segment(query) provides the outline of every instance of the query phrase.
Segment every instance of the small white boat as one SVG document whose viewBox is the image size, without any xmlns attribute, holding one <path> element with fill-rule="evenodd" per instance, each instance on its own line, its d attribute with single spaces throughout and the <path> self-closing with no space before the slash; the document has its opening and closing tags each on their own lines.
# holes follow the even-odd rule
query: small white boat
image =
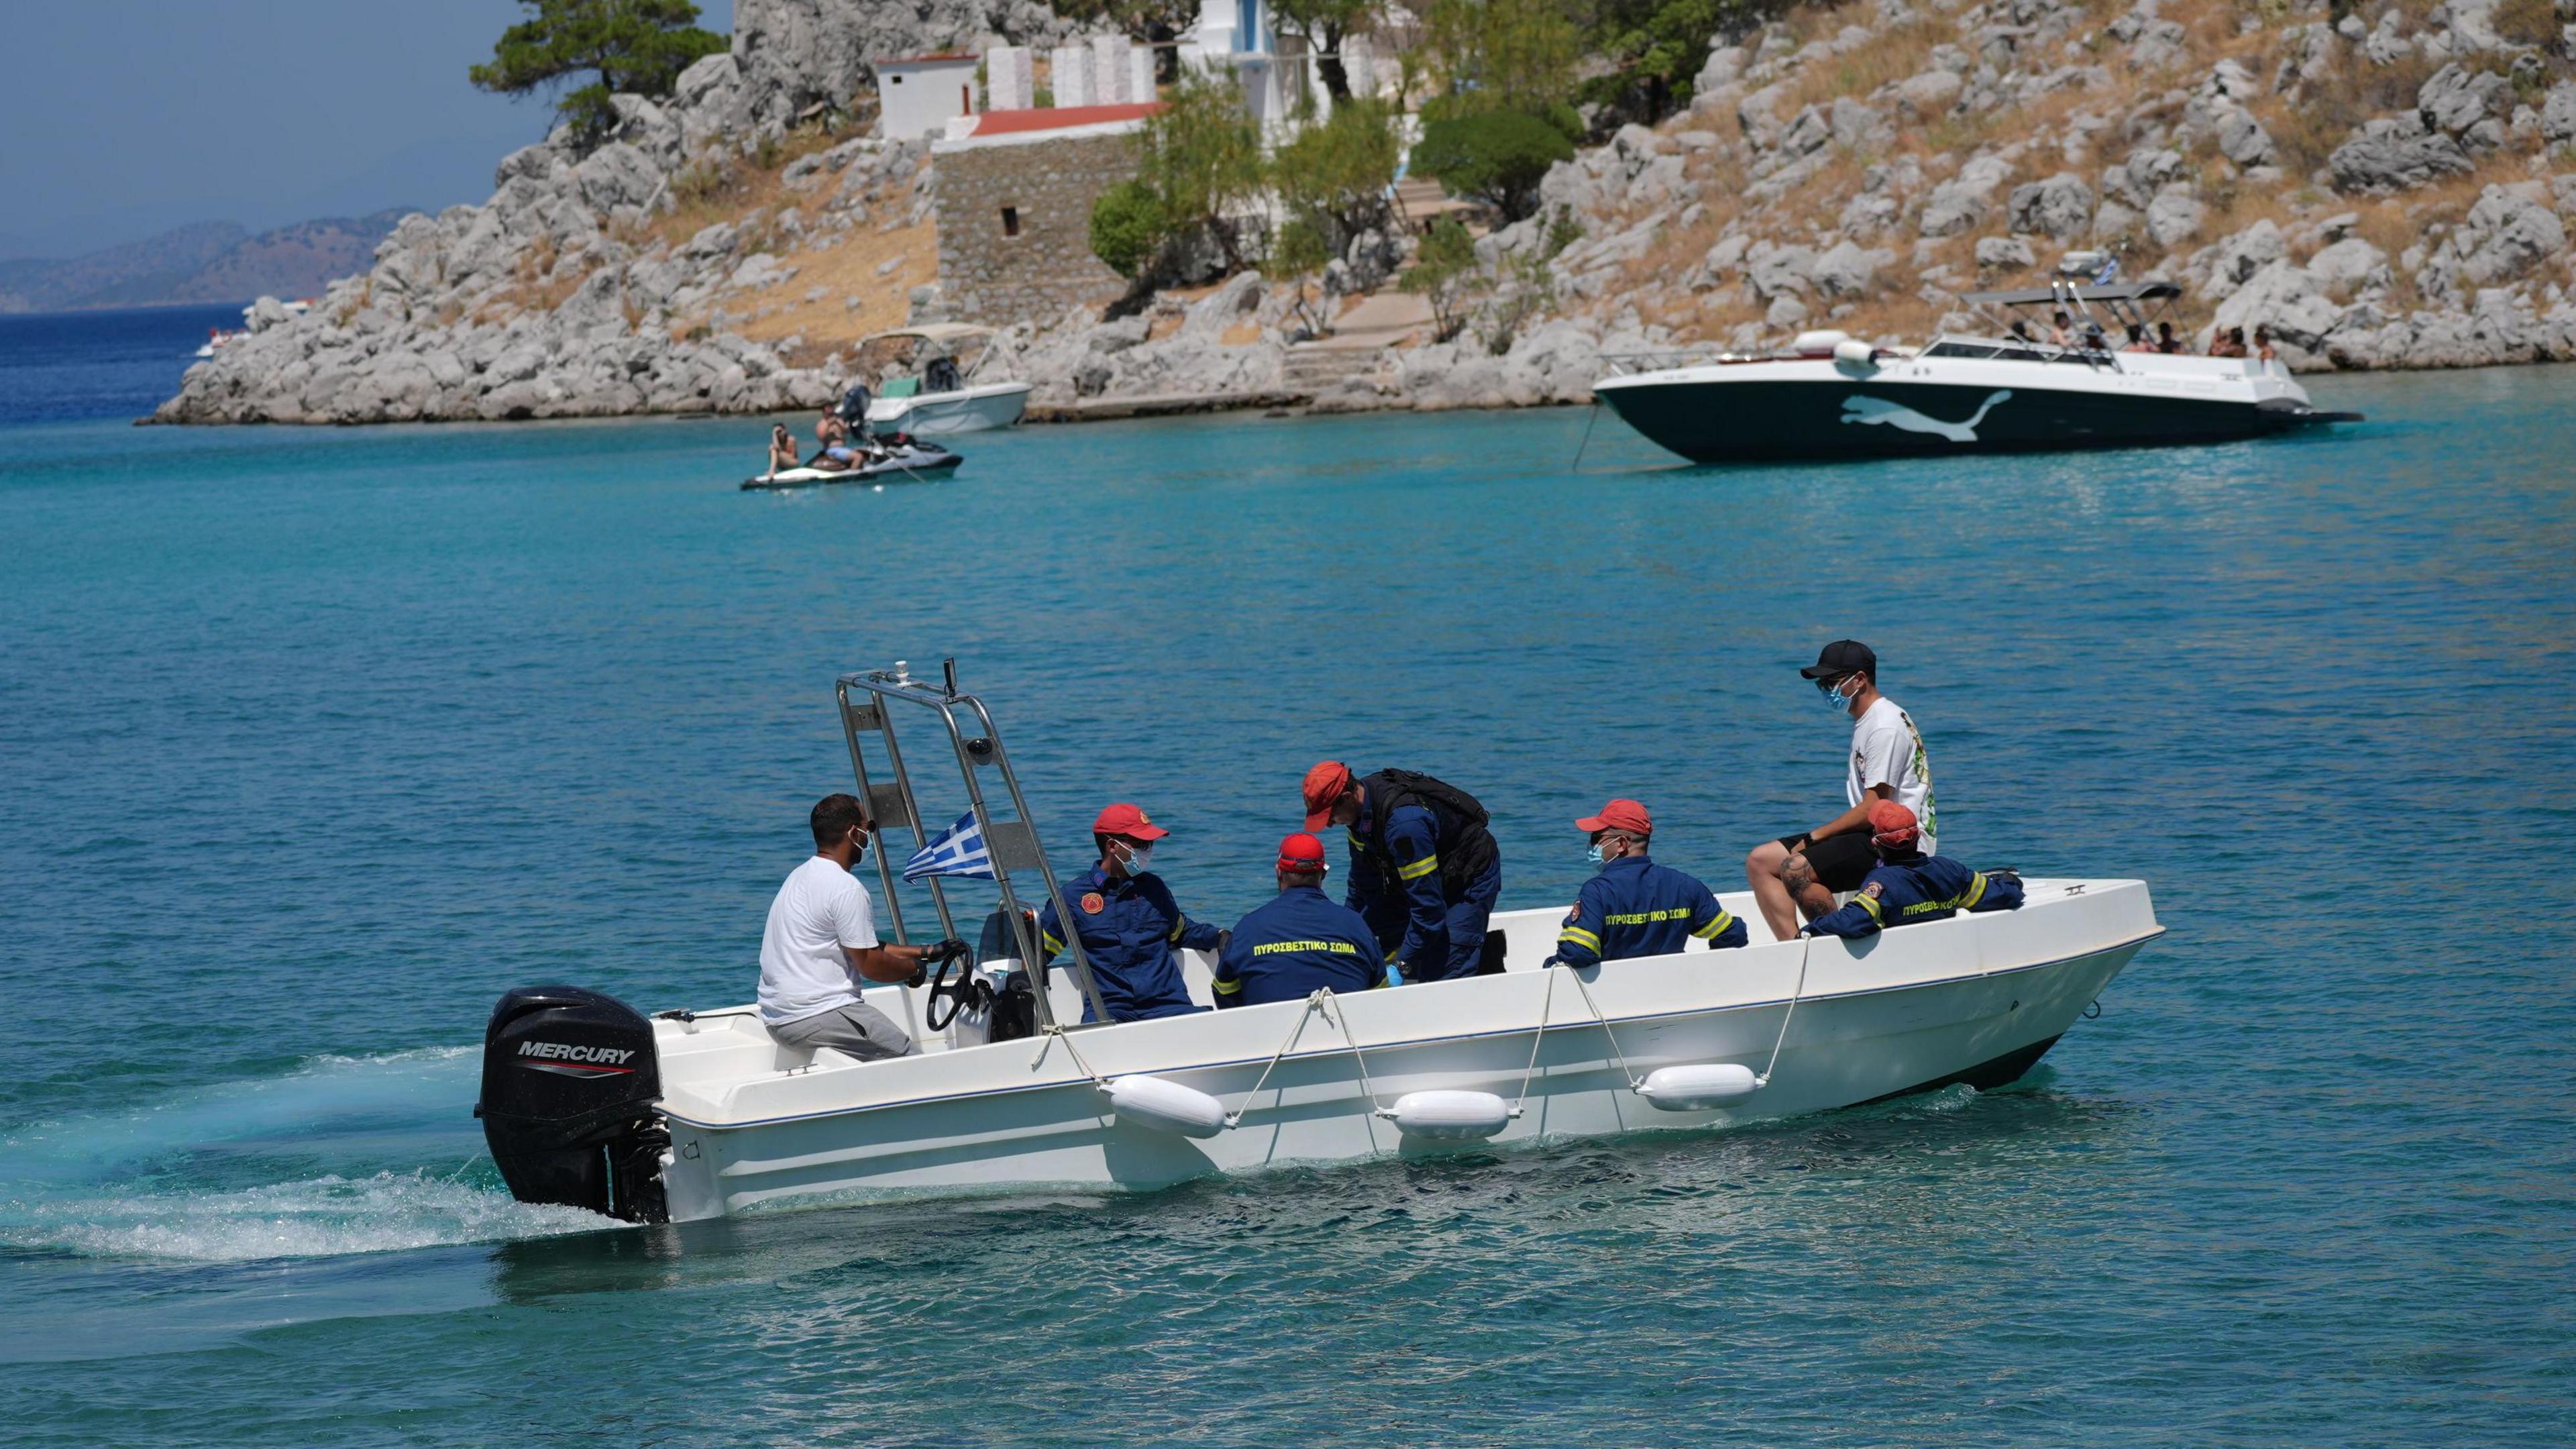
<svg viewBox="0 0 2576 1449">
<path fill-rule="evenodd" d="M 918 377 L 904 378 L 881 386 L 864 411 L 868 426 L 881 434 L 945 435 L 1017 426 L 1023 415 L 1031 384 L 1015 381 L 977 381 L 975 374 L 990 354 L 991 329 L 968 324 L 938 323 L 874 334 L 860 343 L 861 356 L 871 344 L 893 341 L 934 344 L 946 354 L 973 348 L 977 354 L 962 372 L 948 354 L 933 360 Z"/>
<path fill-rule="evenodd" d="M 1615 961 L 1583 971 L 1544 967 L 1565 911 L 1554 904 L 1496 914 L 1484 976 L 1123 1024 L 1077 1025 L 1090 986 L 1079 952 L 1042 995 L 996 996 L 1018 962 L 991 960 L 917 988 L 879 986 L 864 997 L 911 1031 L 922 1054 L 878 1063 L 776 1045 L 749 1005 L 646 1018 L 609 998 L 571 988 L 526 988 L 504 997 L 489 1024 L 478 1114 L 514 1194 L 647 1220 L 693 1221 L 780 1203 L 1057 1186 L 1150 1187 L 1215 1172 L 1642 1131 L 1723 1128 L 1850 1106 L 1961 1082 L 1988 1089 L 2018 1079 L 2066 1032 L 2159 927 L 2143 881 L 2029 879 L 2023 908 L 1896 928 L 1865 940 L 1770 940 L 1747 895 L 1724 898 L 1756 935 L 1747 948 Z M 988 711 L 955 688 L 952 664 L 944 687 L 913 681 L 898 668 L 841 680 L 841 714 L 862 789 L 885 831 L 922 819 L 892 736 L 895 707 L 924 704 L 943 716 L 1000 878 L 988 943 L 1011 940 L 1022 910 L 1011 873 L 1058 895 Z M 898 940 L 904 927 L 888 864 L 880 857 L 881 896 Z M 1192 996 L 1210 1002 L 1209 961 L 1184 953 Z M 865 740 L 896 760 L 892 782 L 871 781 Z M 934 888 L 941 928 L 954 933 L 950 900 Z M 977 780 L 1004 787 L 989 803 Z"/>
</svg>

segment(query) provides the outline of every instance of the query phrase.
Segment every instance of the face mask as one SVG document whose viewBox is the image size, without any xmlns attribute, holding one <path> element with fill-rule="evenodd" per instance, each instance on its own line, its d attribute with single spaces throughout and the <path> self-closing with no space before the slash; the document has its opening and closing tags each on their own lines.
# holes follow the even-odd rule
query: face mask
<svg viewBox="0 0 2576 1449">
<path fill-rule="evenodd" d="M 1605 864 L 1607 860 L 1602 844 L 1595 842 L 1589 846 L 1586 857 L 1590 863 L 1597 865 Z"/>
<path fill-rule="evenodd" d="M 1847 714 L 1849 704 L 1856 695 L 1856 680 L 1846 680 L 1838 683 L 1824 694 L 1824 698 L 1833 712 L 1839 715 Z"/>
<path fill-rule="evenodd" d="M 1125 872 L 1131 878 L 1146 872 L 1150 866 L 1153 846 L 1127 846 L 1124 864 Z"/>
</svg>

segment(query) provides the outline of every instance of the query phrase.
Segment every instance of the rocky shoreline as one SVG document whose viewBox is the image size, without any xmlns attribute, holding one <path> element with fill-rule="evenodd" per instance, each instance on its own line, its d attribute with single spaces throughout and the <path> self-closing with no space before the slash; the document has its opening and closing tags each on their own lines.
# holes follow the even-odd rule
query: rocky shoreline
<svg viewBox="0 0 2576 1449">
<path fill-rule="evenodd" d="M 2068 248 L 2108 248 L 2133 275 L 2177 282 L 2197 331 L 2267 326 L 2294 370 L 2440 368 L 2576 359 L 2576 299 L 2567 220 L 2576 216 L 2576 33 L 2516 39 L 2501 0 L 2340 15 L 2311 0 L 2257 16 L 2206 0 L 1877 0 L 1812 11 L 1714 45 L 1691 108 L 1654 128 L 1631 124 L 1548 173 L 1541 214 L 1478 243 L 1493 283 L 1471 326 L 1446 342 L 1419 328 L 1380 347 L 1321 349 L 1302 339 L 1295 287 L 1248 273 L 1109 322 L 1090 307 L 1001 329 L 984 371 L 1031 382 L 1041 415 L 1075 417 L 1230 402 L 1331 411 L 1520 406 L 1587 401 L 1608 356 L 1772 347 L 1812 325 L 1898 343 L 1964 324 L 1961 293 L 2018 280 Z M 490 202 L 404 220 L 364 275 L 339 281 L 309 314 L 257 307 L 249 335 L 195 368 L 151 422 L 368 423 L 812 410 L 867 376 L 847 339 L 939 312 L 928 147 L 796 128 L 815 98 L 851 93 L 860 53 L 788 42 L 833 30 L 856 0 L 744 0 L 733 53 L 698 61 L 666 102 L 618 96 L 619 126 L 587 151 L 560 135 L 503 160 Z M 879 45 L 949 43 L 966 34 L 1045 39 L 1070 28 L 1027 0 L 987 0 L 986 8 L 943 11 Z M 1372 235 L 1369 265 L 1336 268 L 1382 284 L 1405 245 Z M 821 53 L 828 76 L 783 63 Z"/>
</svg>

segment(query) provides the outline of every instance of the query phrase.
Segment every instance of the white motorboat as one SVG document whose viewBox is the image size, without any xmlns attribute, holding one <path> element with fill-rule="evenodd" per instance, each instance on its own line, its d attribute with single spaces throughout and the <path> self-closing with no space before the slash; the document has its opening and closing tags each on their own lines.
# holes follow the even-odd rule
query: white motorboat
<svg viewBox="0 0 2576 1449">
<path fill-rule="evenodd" d="M 1719 357 L 1605 377 L 1594 385 L 1596 398 L 1651 441 L 1700 463 L 2218 443 L 2361 418 L 2358 413 L 2321 411 L 2284 368 L 2258 360 L 2109 350 L 2132 322 L 2143 329 L 2180 294 L 2171 283 L 2089 282 L 2061 277 L 2040 288 L 1968 294 L 1963 300 L 1999 316 L 2026 314 L 1993 336 L 1944 334 L 1919 348 L 1882 348 L 1829 329 L 1803 333 L 1783 355 Z M 2074 324 L 2072 341 L 2042 341 L 2061 312 Z M 2076 253 L 2079 271 L 2099 259 Z"/>
<path fill-rule="evenodd" d="M 871 344 L 897 340 L 931 344 L 941 352 L 916 376 L 882 384 L 864 412 L 867 425 L 880 434 L 944 435 L 1017 426 L 1022 417 L 1031 387 L 1027 382 L 977 379 L 976 374 L 990 354 L 991 329 L 962 323 L 935 323 L 874 334 L 860 343 L 862 358 Z M 957 367 L 953 353 L 974 348 L 975 356 L 963 371 Z"/>
<path fill-rule="evenodd" d="M 893 670 L 844 677 L 839 690 L 845 737 L 881 831 L 922 820 L 891 726 L 897 706 L 926 706 L 944 720 L 998 877 L 984 960 L 919 987 L 884 986 L 864 994 L 922 1043 L 921 1055 L 878 1063 L 776 1045 L 748 1005 L 646 1018 L 610 998 L 568 987 L 525 988 L 503 997 L 488 1027 L 480 1106 L 495 1158 L 516 1195 L 648 1220 L 708 1219 L 782 1203 L 1055 1186 L 1150 1187 L 1210 1173 L 1642 1131 L 1723 1128 L 1851 1106 L 1960 1082 L 1988 1089 L 2019 1078 L 2066 1032 L 2144 944 L 2161 934 L 2143 881 L 2026 880 L 2023 908 L 1896 928 L 1870 939 L 1769 939 L 1747 896 L 1725 898 L 1756 936 L 1749 947 L 1610 962 L 1584 971 L 1543 967 L 1564 914 L 1556 904 L 1497 914 L 1483 976 L 1124 1024 L 1078 1024 L 1090 979 L 1079 953 L 1037 994 L 1016 971 L 1028 935 L 1013 873 L 1060 899 L 988 711 L 955 689 L 953 667 L 938 687 Z M 1184 954 L 1193 996 L 1210 1001 L 1209 961 Z M 890 866 L 878 859 L 894 938 L 904 931 Z M 932 879 L 940 925 L 953 933 L 951 883 Z M 896 762 L 890 783 L 869 776 L 871 743 Z"/>
</svg>

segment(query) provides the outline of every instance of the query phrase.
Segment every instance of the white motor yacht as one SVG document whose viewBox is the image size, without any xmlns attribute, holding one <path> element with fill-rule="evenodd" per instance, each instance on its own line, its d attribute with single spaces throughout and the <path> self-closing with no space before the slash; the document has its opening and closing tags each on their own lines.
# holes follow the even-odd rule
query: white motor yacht
<svg viewBox="0 0 2576 1449">
<path fill-rule="evenodd" d="M 1595 397 L 1636 430 L 1666 449 L 1702 463 L 2143 446 L 2233 441 L 2331 422 L 2361 421 L 2359 413 L 2320 411 L 2284 367 L 2254 359 L 2114 350 L 2132 323 L 2151 335 L 2157 315 L 2181 295 L 2171 283 L 2094 282 L 2062 276 L 2039 288 L 1969 294 L 1962 299 L 1998 320 L 1997 335 L 1942 334 L 1920 348 L 1884 348 L 1828 329 L 1803 333 L 1786 353 L 1760 356 L 1726 355 L 1605 377 L 1595 384 Z M 2061 312 L 2072 322 L 2071 336 L 2049 341 Z M 2077 253 L 2067 259 L 2085 272 L 2100 258 Z"/>
<path fill-rule="evenodd" d="M 933 345 L 940 353 L 916 376 L 883 383 L 865 410 L 866 423 L 877 432 L 940 435 L 1013 427 L 1022 419 L 1031 385 L 1026 382 L 978 379 L 977 374 L 990 354 L 991 329 L 962 323 L 936 323 L 882 332 L 861 340 L 862 357 L 868 345 L 896 340 Z M 972 349 L 975 355 L 962 370 L 957 366 L 954 353 Z"/>
<path fill-rule="evenodd" d="M 513 1193 L 644 1221 L 710 1219 L 782 1203 L 1061 1186 L 1146 1188 L 1211 1173 L 1643 1131 L 1723 1128 L 1829 1110 L 1959 1083 L 1992 1089 L 2021 1077 L 2161 929 L 2143 881 L 2029 879 L 2022 908 L 1899 927 L 1867 939 L 1769 939 L 1748 895 L 1723 899 L 1755 935 L 1748 947 L 1549 969 L 1561 903 L 1497 913 L 1483 975 L 1123 1024 L 1084 1023 L 1085 1004 L 1098 1002 L 1078 942 L 1041 991 L 1029 988 L 1026 889 L 1064 906 L 988 710 L 956 687 L 953 663 L 936 686 L 897 669 L 843 677 L 838 702 L 856 773 L 880 829 L 876 864 L 889 939 L 907 939 L 885 836 L 924 818 L 895 740 L 895 713 L 920 708 L 943 720 L 999 894 L 979 955 L 920 987 L 882 986 L 863 993 L 921 1043 L 919 1056 L 873 1062 L 776 1044 L 749 1005 L 644 1016 L 611 998 L 573 987 L 520 988 L 503 997 L 488 1026 L 478 1116 Z M 956 935 L 958 880 L 928 880 L 941 932 Z M 1208 959 L 1184 954 L 1193 997 L 1212 1001 Z"/>
</svg>

